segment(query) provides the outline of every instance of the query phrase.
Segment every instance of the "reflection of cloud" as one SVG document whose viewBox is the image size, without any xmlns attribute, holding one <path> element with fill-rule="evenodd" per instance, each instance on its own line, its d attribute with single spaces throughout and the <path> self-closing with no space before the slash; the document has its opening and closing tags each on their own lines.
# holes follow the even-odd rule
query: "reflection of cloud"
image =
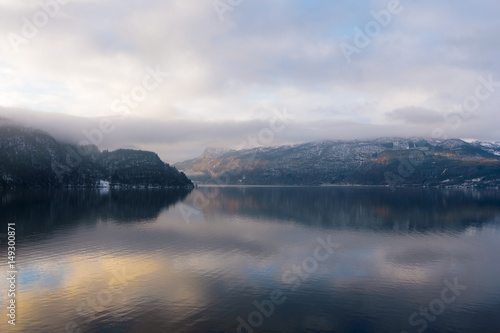
<svg viewBox="0 0 500 333">
<path fill-rule="evenodd" d="M 18 275 L 22 278 L 17 287 L 22 291 L 18 295 L 18 302 L 22 304 L 22 317 L 27 319 L 18 321 L 15 329 L 29 331 L 43 331 L 43 328 L 60 331 L 70 319 L 85 327 L 87 319 L 91 327 L 93 320 L 89 320 L 89 316 L 93 313 L 92 306 L 99 307 L 94 321 L 110 312 L 120 313 L 128 304 L 133 308 L 140 305 L 158 302 L 165 304 L 174 304 L 178 312 L 175 316 L 175 320 L 182 320 L 189 316 L 189 309 L 200 307 L 205 301 L 203 287 L 197 279 L 179 275 L 174 268 L 172 260 L 168 260 L 168 256 L 158 256 L 154 258 L 144 255 L 134 255 L 126 254 L 114 255 L 107 253 L 92 252 L 92 257 L 72 254 L 58 256 L 57 262 L 43 261 L 32 264 L 23 265 L 23 270 Z M 7 286 L 3 278 L 0 284 L 4 291 Z M 127 309 L 122 320 L 126 320 L 129 315 Z M 104 295 L 105 302 L 99 300 L 100 295 Z M 29 279 L 29 276 L 37 276 L 37 279 Z M 54 307 L 61 310 L 54 313 Z M 24 274 L 28 275 L 28 279 L 23 278 Z M 89 303 L 88 299 L 93 299 L 93 303 Z"/>
<path fill-rule="evenodd" d="M 287 219 L 260 209 L 259 196 L 247 188 L 244 196 L 234 195 L 229 206 L 224 203 L 224 195 L 234 190 L 221 189 L 221 194 L 213 199 L 215 203 L 203 211 L 205 224 L 186 224 L 179 212 L 174 207 L 164 210 L 154 222 L 138 224 L 98 220 L 95 224 L 84 220 L 73 221 L 61 229 L 36 229 L 36 243 L 27 238 L 23 244 L 20 286 L 24 320 L 17 329 L 27 331 L 60 331 L 68 321 L 74 320 L 88 332 L 97 332 L 107 325 L 123 325 L 128 332 L 165 331 L 181 332 L 194 327 L 204 332 L 207 317 L 222 321 L 230 315 L 230 325 L 219 330 L 234 330 L 234 318 L 250 308 L 254 299 L 263 300 L 275 287 L 285 290 L 290 308 L 300 307 L 296 319 L 303 328 L 333 329 L 345 318 L 327 320 L 320 314 L 327 309 L 332 316 L 346 312 L 374 317 L 376 312 L 402 307 L 404 317 L 413 311 L 414 302 L 423 298 L 422 306 L 437 296 L 434 289 L 442 290 L 442 280 L 456 275 L 480 286 L 481 290 L 461 297 L 460 302 L 496 304 L 491 292 L 498 290 L 498 265 L 494 265 L 500 244 L 493 228 L 476 227 L 474 234 L 459 230 L 442 228 L 421 233 L 416 231 L 394 232 L 390 229 L 372 229 L 369 225 L 355 230 L 295 223 L 301 216 L 299 210 L 289 210 Z M 318 267 L 295 293 L 282 280 L 282 274 L 313 254 L 319 237 L 326 238 L 329 234 L 340 246 L 331 257 Z M 122 274 L 126 283 L 116 282 L 111 289 L 113 300 L 104 311 L 99 311 L 95 319 L 86 324 L 78 310 L 79 305 L 106 288 L 115 277 Z M 395 214 L 402 217 L 414 214 L 414 210 L 372 210 L 367 199 L 350 221 L 365 218 L 364 211 L 387 218 Z M 287 204 L 275 189 L 270 191 L 279 201 L 267 200 L 268 205 L 284 208 L 297 203 L 293 198 Z M 459 220 L 462 213 L 450 204 L 447 209 L 456 213 L 454 218 Z M 27 230 L 36 226 L 37 221 L 28 220 L 23 225 Z M 281 318 L 277 310 L 271 325 L 278 323 Z M 6 279 L 0 279 L 0 290 L 6 290 Z M 380 207 L 379 197 L 373 195 L 374 207 Z M 326 205 L 339 204 L 339 200 L 326 200 Z M 352 198 L 341 189 L 342 197 L 348 201 Z M 99 210 L 101 206 L 96 203 L 86 208 Z M 261 214 L 248 211 L 246 207 L 259 210 Z M 260 195 L 268 199 L 263 193 L 271 189 L 260 189 Z M 404 191 L 397 195 L 409 200 Z M 391 303 L 381 306 L 379 300 Z M 291 317 L 287 311 L 284 323 Z"/>
</svg>

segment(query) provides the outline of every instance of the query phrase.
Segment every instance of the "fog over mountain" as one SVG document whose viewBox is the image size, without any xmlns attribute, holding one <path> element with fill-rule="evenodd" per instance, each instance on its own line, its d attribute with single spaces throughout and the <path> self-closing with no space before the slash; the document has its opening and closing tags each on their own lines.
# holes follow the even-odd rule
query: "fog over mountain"
<svg viewBox="0 0 500 333">
<path fill-rule="evenodd" d="M 184 174 L 161 160 L 154 152 L 126 149 L 119 149 L 111 152 L 107 150 L 101 151 L 94 145 L 90 144 L 82 145 L 74 145 L 60 142 L 41 130 L 5 124 L 0 127 L 0 189 L 35 188 L 58 188 L 62 187 L 77 188 L 106 188 L 113 187 L 136 188 L 192 187 L 192 183 Z"/>
<path fill-rule="evenodd" d="M 155 151 L 164 161 L 179 162 L 200 156 L 206 147 L 218 147 L 232 149 L 288 145 L 328 139 L 335 140 L 343 139 L 348 140 L 377 138 L 390 136 L 403 137 L 416 137 L 460 138 L 487 141 L 498 141 L 500 137 L 495 134 L 496 128 L 492 131 L 489 127 L 496 127 L 495 123 L 484 124 L 478 121 L 468 123 L 454 130 L 452 126 L 456 123 L 448 123 L 438 116 L 432 118 L 429 114 L 421 113 L 417 110 L 407 110 L 415 113 L 407 118 L 413 117 L 414 123 L 400 123 L 375 125 L 359 123 L 347 120 L 341 121 L 312 121 L 297 122 L 289 111 L 275 110 L 280 114 L 287 115 L 286 123 L 278 123 L 282 130 L 273 132 L 271 136 L 262 136 L 262 131 L 270 130 L 270 121 L 275 117 L 273 112 L 268 119 L 257 119 L 241 121 L 230 120 L 205 122 L 201 120 L 185 120 L 165 121 L 139 117 L 83 117 L 54 113 L 38 112 L 30 110 L 0 108 L 0 114 L 5 117 L 0 123 L 18 124 L 46 131 L 60 141 L 76 144 L 86 141 L 91 141 L 101 149 L 117 149 L 122 148 L 141 149 Z M 104 133 L 98 129 L 103 119 L 109 120 L 114 129 L 109 133 Z M 396 118 L 405 113 L 401 110 L 395 113 Z M 432 123 L 425 123 L 426 118 L 435 119 Z"/>
</svg>

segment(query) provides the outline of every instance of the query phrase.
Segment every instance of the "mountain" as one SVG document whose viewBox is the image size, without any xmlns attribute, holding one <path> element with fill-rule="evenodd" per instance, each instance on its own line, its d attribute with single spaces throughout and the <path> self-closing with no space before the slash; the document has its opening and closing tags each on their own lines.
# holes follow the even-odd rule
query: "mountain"
<svg viewBox="0 0 500 333">
<path fill-rule="evenodd" d="M 165 163 L 153 152 L 124 149 L 117 150 L 112 152 L 105 151 L 101 152 L 95 145 L 79 146 L 59 142 L 48 134 L 42 131 L 11 125 L 0 126 L 0 188 L 41 188 L 74 187 L 116 186 L 135 187 L 177 187 L 192 186 L 192 182 L 187 178 L 185 174 Z"/>
<path fill-rule="evenodd" d="M 496 143 L 468 142 L 458 139 L 440 140 L 421 138 L 379 138 L 371 140 L 337 141 L 321 141 L 289 146 L 258 148 L 239 150 L 208 149 L 198 158 L 175 164 L 178 169 L 183 171 L 194 180 L 202 184 L 291 185 L 378 185 L 401 186 L 464 186 L 471 187 L 500 185 L 500 145 Z"/>
</svg>

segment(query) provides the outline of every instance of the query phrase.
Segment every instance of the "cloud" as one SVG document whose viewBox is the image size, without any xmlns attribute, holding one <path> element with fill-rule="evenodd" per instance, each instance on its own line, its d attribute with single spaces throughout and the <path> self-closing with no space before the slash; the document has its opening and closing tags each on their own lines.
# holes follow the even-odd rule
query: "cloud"
<svg viewBox="0 0 500 333">
<path fill-rule="evenodd" d="M 60 6 L 54 16 L 15 52 L 7 36 L 12 33 L 22 36 L 23 18 L 31 22 L 42 9 L 37 0 L 1 4 L 0 51 L 0 106 L 11 109 L 40 111 L 59 114 L 61 123 L 77 121 L 83 126 L 93 126 L 95 118 L 115 116 L 114 103 L 141 86 L 148 67 L 158 68 L 170 74 L 158 87 L 148 92 L 147 97 L 130 110 L 129 116 L 137 125 L 125 121 L 119 127 L 133 133 L 122 134 L 118 129 L 108 140 L 114 144 L 122 140 L 124 145 L 139 147 L 153 145 L 163 151 L 181 151 L 179 147 L 185 146 L 191 154 L 211 144 L 233 144 L 249 133 L 257 131 L 272 114 L 272 109 L 286 107 L 297 117 L 293 134 L 283 134 L 283 143 L 335 136 L 397 135 L 406 131 L 428 137 L 431 130 L 425 125 L 445 126 L 448 135 L 498 139 L 499 132 L 492 124 L 497 122 L 500 93 L 496 92 L 485 102 L 474 119 L 465 119 L 457 131 L 444 122 L 440 125 L 439 114 L 450 112 L 475 90 L 480 76 L 492 75 L 495 81 L 500 81 L 499 46 L 491 37 L 500 29 L 500 23 L 495 15 L 500 9 L 500 4 L 492 0 L 483 0 L 470 4 L 448 0 L 437 3 L 429 0 L 414 1 L 400 0 L 404 11 L 392 17 L 391 23 L 370 40 L 370 44 L 352 57 L 352 63 L 347 62 L 339 46 L 342 42 L 353 43 L 356 27 L 363 29 L 367 23 L 374 20 L 371 12 L 388 8 L 385 0 L 358 3 L 323 1 L 279 0 L 271 2 L 262 0 L 245 1 L 226 13 L 222 22 L 210 1 L 160 0 L 134 1 L 72 1 Z M 44 117 L 28 112 L 34 125 L 39 120 L 42 127 L 53 128 Z M 62 129 L 55 132 L 66 138 L 81 132 Z M 57 123 L 55 115 L 50 121 Z"/>
<path fill-rule="evenodd" d="M 408 107 L 404 108 L 400 108 L 386 114 L 388 119 L 393 120 L 400 121 L 411 124 L 426 124 L 431 125 L 438 124 L 443 122 L 443 114 L 436 111 L 430 110 L 424 108 L 414 107 Z"/>
</svg>

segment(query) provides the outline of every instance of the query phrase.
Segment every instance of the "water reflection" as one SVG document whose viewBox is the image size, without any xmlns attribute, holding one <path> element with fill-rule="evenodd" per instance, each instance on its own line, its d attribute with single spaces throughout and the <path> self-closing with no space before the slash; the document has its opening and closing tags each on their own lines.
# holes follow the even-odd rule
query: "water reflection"
<svg viewBox="0 0 500 333">
<path fill-rule="evenodd" d="M 493 221 L 500 221 L 500 191 L 417 189 L 399 189 L 394 192 L 387 188 L 319 187 L 260 188 L 256 187 L 240 188 L 220 188 L 207 187 L 197 191 L 209 198 L 214 197 L 203 213 L 210 215 L 223 213 L 228 214 L 242 214 L 252 217 L 272 218 L 281 221 L 290 221 L 314 227 L 342 229 L 413 231 L 442 231 L 451 230 L 462 231 L 469 228 L 482 226 Z M 193 192 L 188 201 L 198 197 L 197 193 Z"/>
<path fill-rule="evenodd" d="M 191 191 L 132 191 L 104 193 L 85 191 L 38 192 L 2 195 L 2 221 L 15 219 L 19 232 L 19 305 L 19 324 L 13 328 L 0 321 L 0 332 L 238 332 L 238 316 L 248 322 L 248 316 L 256 310 L 255 302 L 269 300 L 272 291 L 280 289 L 287 300 L 275 307 L 272 313 L 254 332 L 416 332 L 419 327 L 409 325 L 409 316 L 441 295 L 445 280 L 457 278 L 468 287 L 436 320 L 430 322 L 426 332 L 495 332 L 500 324 L 500 268 L 497 257 L 500 250 L 500 202 L 498 193 L 409 189 L 392 193 L 389 189 L 355 188 L 208 188 Z M 330 256 L 304 275 L 303 261 L 314 256 L 319 238 L 340 244 Z M 202 207 L 194 204 L 203 192 L 212 198 Z M 5 270 L 5 248 L 1 245 L 0 268 Z M 188 219 L 182 212 L 187 207 L 194 210 Z M 0 290 L 6 290 L 7 282 L 0 279 Z M 2 307 L 8 298 L 2 294 Z M 302 266 L 302 274 L 293 271 Z"/>
<path fill-rule="evenodd" d="M 113 190 L 109 191 L 89 190 L 59 190 L 49 191 L 35 190 L 0 193 L 1 201 L 1 216 L 3 225 L 9 221 L 20 221 L 19 227 L 23 234 L 40 231 L 45 232 L 66 225 L 72 225 L 76 223 L 93 224 L 100 220 L 113 220 L 119 222 L 137 222 L 155 220 L 162 210 L 166 209 L 180 201 L 184 200 L 191 190 L 187 189 L 150 189 L 148 190 Z"/>
</svg>

